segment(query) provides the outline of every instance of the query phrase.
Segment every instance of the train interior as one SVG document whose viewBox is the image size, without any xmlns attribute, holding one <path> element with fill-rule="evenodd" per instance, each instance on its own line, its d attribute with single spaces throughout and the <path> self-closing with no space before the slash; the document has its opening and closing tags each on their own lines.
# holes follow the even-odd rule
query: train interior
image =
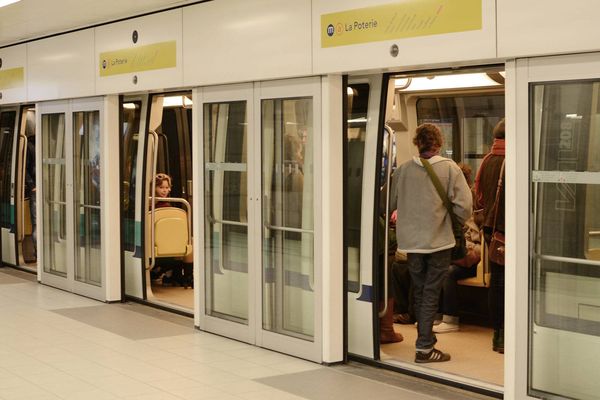
<svg viewBox="0 0 600 400">
<path fill-rule="evenodd" d="M 17 232 L 19 232 L 17 243 L 18 265 L 32 271 L 36 271 L 37 255 L 36 247 L 35 222 L 35 202 L 34 198 L 35 194 L 36 179 L 35 154 L 35 106 L 25 106 L 21 108 L 20 130 L 21 150 L 18 154 L 22 154 L 17 163 L 17 175 L 22 177 L 21 186 L 22 190 L 18 191 L 16 212 L 23 217 L 18 219 Z"/>
<path fill-rule="evenodd" d="M 192 101 L 190 92 L 180 92 L 128 98 L 122 101 L 122 180 L 123 246 L 131 254 L 135 254 L 143 260 L 138 271 L 143 271 L 141 279 L 137 276 L 130 279 L 143 282 L 143 299 L 160 306 L 193 314 L 193 257 L 191 228 L 192 212 Z M 154 177 L 168 175 L 169 190 L 159 198 Z M 143 226 L 143 236 L 136 230 L 136 226 Z"/>
<path fill-rule="evenodd" d="M 474 181 L 479 165 L 492 144 L 492 131 L 496 123 L 504 117 L 504 72 L 500 67 L 475 70 L 444 71 L 390 76 L 387 100 L 380 108 L 385 112 L 385 128 L 379 135 L 380 157 L 376 169 L 375 204 L 383 205 L 387 188 L 386 181 L 397 166 L 418 154 L 412 142 L 412 137 L 417 126 L 428 121 L 441 127 L 444 139 L 441 155 L 471 168 L 471 186 Z M 393 343 L 379 343 L 379 360 L 388 365 L 502 392 L 504 360 L 502 354 L 492 351 L 492 339 L 493 331 L 488 313 L 488 292 L 490 277 L 484 247 L 474 276 L 458 281 L 457 299 L 459 311 L 459 330 L 437 334 L 438 347 L 452 355 L 452 362 L 428 364 L 424 367 L 414 364 L 415 350 L 414 345 L 417 335 L 410 291 L 410 278 L 403 255 L 388 252 L 388 275 L 383 275 L 384 266 L 373 268 L 374 282 L 386 279 L 388 291 L 395 301 L 386 304 L 394 309 L 394 331 L 402 335 L 404 341 Z M 369 109 L 373 94 L 369 83 L 359 81 L 348 84 L 348 121 L 347 148 L 349 164 L 367 160 L 365 147 Z M 349 165 L 347 188 L 358 196 L 365 195 L 363 177 L 357 172 L 360 165 Z M 350 226 L 359 227 L 361 215 L 359 203 L 348 203 L 345 219 Z M 356 228 L 347 232 L 350 245 L 357 245 L 361 234 Z M 443 297 L 441 295 L 438 320 L 442 319 Z M 395 235 L 395 227 L 389 223 L 388 236 Z M 378 217 L 389 221 L 390 216 L 382 212 Z M 376 298 L 384 299 L 383 289 L 379 289 Z M 381 317 L 386 302 L 379 300 Z M 351 261 L 348 273 L 353 274 Z"/>
<path fill-rule="evenodd" d="M 32 104 L 17 108 L 9 108 L 2 110 L 0 126 L 0 157 L 2 165 L 0 169 L 0 183 L 1 187 L 0 200 L 0 224 L 2 231 L 2 262 L 32 272 L 36 272 L 37 254 L 36 250 L 35 235 L 36 224 L 35 215 L 36 176 L 35 157 L 35 108 Z"/>
</svg>

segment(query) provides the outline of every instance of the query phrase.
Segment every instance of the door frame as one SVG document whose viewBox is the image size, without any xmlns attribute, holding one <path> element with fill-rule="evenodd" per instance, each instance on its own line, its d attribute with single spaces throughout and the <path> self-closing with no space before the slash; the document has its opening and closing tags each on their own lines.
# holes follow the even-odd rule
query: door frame
<svg viewBox="0 0 600 400">
<path fill-rule="evenodd" d="M 43 283 L 102 301 L 117 301 L 121 299 L 120 254 L 120 222 L 116 223 L 111 216 L 119 215 L 119 165 L 112 160 L 109 150 L 118 148 L 118 96 L 105 96 L 70 100 L 64 100 L 40 103 L 36 104 L 36 145 L 40 150 L 36 152 L 38 171 L 43 174 L 42 155 L 43 151 L 41 115 L 58 113 L 65 114 L 65 158 L 67 249 L 66 259 L 67 274 L 64 278 L 44 271 L 44 251 L 38 252 L 38 280 Z M 73 152 L 73 112 L 99 111 L 100 158 L 101 250 L 101 259 L 100 264 L 102 280 L 102 286 L 96 286 L 77 281 L 75 277 L 75 245 L 74 238 L 75 230 L 74 177 Z M 44 227 L 43 214 L 45 188 L 43 178 L 38 178 L 38 242 L 42 247 Z"/>
<path fill-rule="evenodd" d="M 323 256 L 322 237 L 322 210 L 319 206 L 322 193 L 322 166 L 321 131 L 322 127 L 321 108 L 321 77 L 310 77 L 294 79 L 200 88 L 194 89 L 194 116 L 193 120 L 195 133 L 193 146 L 194 152 L 195 176 L 194 195 L 198 212 L 194 216 L 194 248 L 204 249 L 205 238 L 204 229 L 204 175 L 203 142 L 204 135 L 203 116 L 205 102 L 246 100 L 248 105 L 248 169 L 248 246 L 249 322 L 246 329 L 239 330 L 243 325 L 206 316 L 204 294 L 199 291 L 206 283 L 205 278 L 198 268 L 194 269 L 196 274 L 195 303 L 199 308 L 194 322 L 200 328 L 273 350 L 318 362 L 323 360 L 322 281 L 323 270 L 322 265 Z M 262 140 L 261 101 L 267 99 L 299 98 L 297 97 L 311 97 L 313 118 L 313 156 L 314 252 L 313 256 L 314 276 L 314 341 L 309 341 L 263 330 L 262 233 L 263 228 L 262 213 Z M 195 265 L 204 265 L 204 250 L 195 252 Z"/>
<path fill-rule="evenodd" d="M 600 53 L 590 53 L 512 60 L 507 63 L 506 163 L 506 265 L 515 267 L 506 269 L 505 332 L 506 365 L 505 370 L 505 392 L 509 398 L 530 399 L 538 398 L 528 394 L 529 354 L 530 344 L 529 336 L 530 332 L 529 321 L 533 318 L 531 306 L 531 258 L 533 254 L 530 221 L 531 214 L 529 205 L 531 189 L 530 181 L 532 144 L 530 139 L 531 107 L 529 96 L 530 84 L 538 83 L 600 79 Z M 528 230 L 523 229 L 524 223 L 518 221 L 528 221 Z M 526 299 L 527 307 L 522 306 Z"/>
<path fill-rule="evenodd" d="M 197 212 L 194 216 L 195 229 L 198 233 L 195 237 L 194 249 L 205 249 L 205 199 L 204 134 L 204 105 L 210 103 L 219 103 L 239 101 L 246 101 L 247 145 L 246 150 L 247 192 L 248 240 L 248 282 L 248 295 L 246 300 L 248 305 L 248 324 L 242 324 L 211 316 L 206 314 L 206 306 L 205 289 L 201 293 L 195 288 L 198 298 L 195 304 L 199 304 L 196 324 L 204 330 L 251 344 L 256 344 L 256 287 L 253 283 L 257 278 L 256 268 L 252 268 L 250 261 L 256 259 L 257 238 L 250 231 L 251 227 L 258 223 L 253 208 L 253 197 L 251 189 L 255 183 L 254 165 L 256 156 L 253 151 L 256 138 L 252 131 L 254 126 L 254 110 L 253 83 L 221 86 L 214 86 L 195 89 L 193 94 L 195 107 L 193 120 L 196 124 L 199 134 L 193 137 L 199 141 L 193 146 L 197 153 L 195 159 L 195 187 L 199 193 L 197 199 Z M 211 267 L 205 264 L 205 253 L 197 251 L 194 255 L 200 258 L 194 260 L 195 265 L 204 265 L 205 269 L 197 277 L 198 288 L 206 288 L 207 283 L 206 274 Z"/>
</svg>

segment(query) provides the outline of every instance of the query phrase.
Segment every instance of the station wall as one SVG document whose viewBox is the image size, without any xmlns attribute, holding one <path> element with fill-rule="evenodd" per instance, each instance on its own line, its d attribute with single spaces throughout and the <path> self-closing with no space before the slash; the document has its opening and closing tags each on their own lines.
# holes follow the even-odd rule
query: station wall
<svg viewBox="0 0 600 400">
<path fill-rule="evenodd" d="M 519 57 L 599 51 L 600 43 L 595 39 L 600 33 L 600 25 L 593 21 L 600 7 L 595 0 L 580 0 L 572 8 L 561 1 L 477 0 L 313 0 L 219 0 L 194 5 L 7 47 L 0 49 L 0 104 L 4 104 L 176 88 L 326 74 L 431 68 L 501 62 Z M 119 65 L 120 69 L 107 71 L 102 61 L 118 60 L 124 57 L 136 61 L 138 65 Z M 369 30 L 378 18 L 388 24 L 377 33 Z M 333 41 L 327 41 L 328 20 L 334 29 Z M 137 31 L 138 41 L 133 43 L 133 31 Z M 356 29 L 350 35 L 346 25 Z M 398 55 L 392 55 L 394 44 Z"/>
</svg>

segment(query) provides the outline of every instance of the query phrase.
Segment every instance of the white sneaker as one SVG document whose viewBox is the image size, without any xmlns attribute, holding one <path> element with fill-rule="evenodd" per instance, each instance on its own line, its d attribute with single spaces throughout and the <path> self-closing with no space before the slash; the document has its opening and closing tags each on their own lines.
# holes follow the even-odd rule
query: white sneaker
<svg viewBox="0 0 600 400">
<path fill-rule="evenodd" d="M 439 325 L 443 323 L 443 322 L 444 321 L 440 320 L 437 319 L 433 321 L 433 326 L 435 326 Z M 413 324 L 416 326 L 418 326 L 418 321 Z"/>
<path fill-rule="evenodd" d="M 433 332 L 436 333 L 443 333 L 454 332 L 459 331 L 459 325 L 445 322 L 442 321 L 439 325 L 434 325 L 433 328 Z"/>
</svg>

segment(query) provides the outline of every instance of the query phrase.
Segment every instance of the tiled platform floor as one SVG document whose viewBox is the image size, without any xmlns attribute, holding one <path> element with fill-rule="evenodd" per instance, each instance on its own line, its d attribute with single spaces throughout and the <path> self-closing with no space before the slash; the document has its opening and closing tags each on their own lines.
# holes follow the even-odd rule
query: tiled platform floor
<svg viewBox="0 0 600 400">
<path fill-rule="evenodd" d="M 136 304 L 105 304 L 39 284 L 33 275 L 5 267 L 0 269 L 0 400 L 20 399 L 37 400 L 79 399 L 86 400 L 102 399 L 155 400 L 159 399 L 236 400 L 280 400 L 371 399 L 382 400 L 481 399 L 485 397 L 386 371 L 371 369 L 370 374 L 377 373 L 390 379 L 369 379 L 364 377 L 365 365 L 326 367 L 196 330 L 191 319 Z"/>
</svg>

